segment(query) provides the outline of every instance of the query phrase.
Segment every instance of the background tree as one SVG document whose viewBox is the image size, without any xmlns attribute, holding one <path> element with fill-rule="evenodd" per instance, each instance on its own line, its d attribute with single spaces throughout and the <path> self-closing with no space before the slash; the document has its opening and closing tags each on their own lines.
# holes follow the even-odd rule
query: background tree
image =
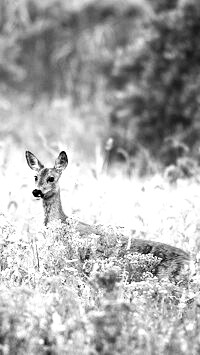
<svg viewBox="0 0 200 355">
<path fill-rule="evenodd" d="M 143 26 L 140 34 L 130 47 L 126 48 L 116 62 L 113 72 L 112 84 L 116 89 L 113 110 L 111 114 L 111 130 L 115 136 L 119 134 L 127 148 L 127 139 L 129 143 L 128 148 L 130 152 L 136 141 L 147 147 L 155 157 L 162 158 L 165 138 L 172 135 L 179 141 L 187 143 L 190 147 L 194 147 L 200 135 L 199 118 L 199 90 L 200 80 L 199 71 L 200 49 L 199 39 L 200 31 L 200 8 L 199 1 L 193 1 L 179 1 L 175 9 L 162 11 L 149 21 L 147 25 Z"/>
<path fill-rule="evenodd" d="M 200 83 L 199 72 L 200 46 L 199 42 L 200 24 L 200 6 L 198 0 L 150 1 L 129 0 L 125 2 L 121 0 L 110 1 L 106 0 L 99 2 L 97 0 L 83 1 L 76 0 L 71 3 L 60 0 L 42 1 L 36 0 L 10 1 L 0 0 L 0 46 L 1 50 L 0 67 L 1 89 L 10 88 L 30 95 L 36 103 L 43 95 L 50 99 L 61 96 L 71 101 L 75 108 L 81 110 L 86 108 L 102 121 L 104 138 L 113 137 L 112 156 L 116 156 L 116 152 L 123 152 L 121 156 L 130 158 L 144 151 L 148 161 L 150 155 L 166 164 L 174 163 L 172 155 L 182 156 L 171 151 L 176 147 L 185 143 L 191 150 L 187 150 L 187 155 L 198 155 L 197 143 L 199 138 L 199 87 Z M 169 146 L 168 136 L 173 136 L 177 143 Z"/>
</svg>

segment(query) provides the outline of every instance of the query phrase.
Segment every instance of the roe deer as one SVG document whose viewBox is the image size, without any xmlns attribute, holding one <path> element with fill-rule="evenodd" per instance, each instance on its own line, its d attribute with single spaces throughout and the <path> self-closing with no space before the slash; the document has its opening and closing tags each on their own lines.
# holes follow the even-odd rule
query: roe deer
<svg viewBox="0 0 200 355">
<path fill-rule="evenodd" d="M 54 168 L 45 168 L 43 164 L 30 152 L 26 150 L 26 156 L 27 162 L 30 168 L 36 171 L 35 179 L 36 187 L 32 192 L 35 198 L 41 198 L 43 202 L 44 214 L 45 217 L 44 222 L 45 226 L 47 226 L 49 222 L 56 220 L 61 220 L 61 222 L 67 223 L 68 218 L 63 211 L 60 195 L 60 188 L 58 182 L 63 170 L 68 166 L 68 160 L 67 155 L 63 150 L 59 155 L 55 162 Z M 78 222 L 77 227 L 80 235 L 89 234 L 95 233 L 97 230 L 97 226 L 91 226 L 87 224 L 82 222 Z"/>
<path fill-rule="evenodd" d="M 55 164 L 53 168 L 45 168 L 43 164 L 30 152 L 26 150 L 26 159 L 30 168 L 36 171 L 37 175 L 35 176 L 36 188 L 32 192 L 36 198 L 41 198 L 43 202 L 44 213 L 45 217 L 44 222 L 46 226 L 54 220 L 60 220 L 64 223 L 68 224 L 68 218 L 63 211 L 61 201 L 60 194 L 59 179 L 63 170 L 67 167 L 68 163 L 67 155 L 63 150 L 59 155 L 55 161 Z M 173 269 L 173 274 L 178 274 L 182 267 L 189 262 L 189 254 L 181 249 L 164 243 L 142 239 L 130 238 L 130 236 L 120 235 L 120 242 L 121 246 L 120 248 L 119 257 L 125 255 L 127 251 L 131 252 L 135 252 L 143 254 L 151 254 L 161 259 L 160 270 L 165 269 Z M 77 222 L 76 228 L 81 236 L 88 235 L 93 233 L 100 236 L 106 234 L 104 230 L 99 225 L 92 226 L 82 222 Z"/>
</svg>

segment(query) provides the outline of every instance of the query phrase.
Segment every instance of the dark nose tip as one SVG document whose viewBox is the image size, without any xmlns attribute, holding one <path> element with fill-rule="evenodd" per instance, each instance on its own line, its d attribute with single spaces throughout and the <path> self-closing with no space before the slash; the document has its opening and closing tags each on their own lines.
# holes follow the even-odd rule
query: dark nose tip
<svg viewBox="0 0 200 355">
<path fill-rule="evenodd" d="M 41 190 L 36 189 L 32 191 L 32 193 L 34 196 L 35 197 L 43 197 L 44 196 Z"/>
</svg>

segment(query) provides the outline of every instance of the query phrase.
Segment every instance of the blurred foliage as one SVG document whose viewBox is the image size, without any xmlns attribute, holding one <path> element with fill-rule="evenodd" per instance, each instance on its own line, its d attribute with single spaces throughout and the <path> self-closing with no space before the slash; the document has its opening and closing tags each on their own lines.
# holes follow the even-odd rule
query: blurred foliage
<svg viewBox="0 0 200 355">
<path fill-rule="evenodd" d="M 32 0 L 15 1 L 14 4 L 10 1 L 1 0 L 0 36 L 2 45 L 1 68 L 0 76 L 7 82 L 20 84 L 31 91 L 33 95 L 37 97 L 43 92 L 51 96 L 57 94 L 63 95 L 67 94 L 71 96 L 76 106 L 86 101 L 94 101 L 105 88 L 107 79 L 112 69 L 116 49 L 127 44 L 136 25 L 133 20 L 141 16 L 141 5 L 132 1 L 123 2 L 119 1 L 76 1 L 68 2 L 61 0 L 42 1 Z"/>
<path fill-rule="evenodd" d="M 178 1 L 179 0 L 170 0 L 172 1 L 164 0 L 158 0 L 160 1 L 154 0 L 149 0 L 149 1 L 153 7 L 155 11 L 156 12 L 160 12 L 169 10 L 174 9 L 176 8 Z"/>
<path fill-rule="evenodd" d="M 155 157 L 162 159 L 165 153 L 164 165 L 168 165 L 181 156 L 178 152 L 177 147 L 184 143 L 188 144 L 190 149 L 196 144 L 200 135 L 199 112 L 199 55 L 200 51 L 199 42 L 200 25 L 199 27 L 200 13 L 199 1 L 173 1 L 174 8 L 165 6 L 167 2 L 158 2 L 161 7 L 156 15 L 143 27 L 141 32 L 129 47 L 120 53 L 115 63 L 113 71 L 113 86 L 116 90 L 114 101 L 114 108 L 111 115 L 111 124 L 115 141 L 121 140 L 127 152 L 131 155 L 139 143 L 148 148 Z M 173 137 L 176 142 L 173 149 L 167 137 Z"/>
<path fill-rule="evenodd" d="M 11 87 L 30 94 L 35 103 L 44 96 L 50 99 L 59 96 L 70 99 L 74 107 L 81 109 L 87 106 L 96 114 L 104 127 L 104 139 L 111 137 L 114 143 L 110 149 L 103 148 L 107 163 L 107 169 L 114 160 L 125 162 L 127 174 L 131 175 L 132 171 L 138 171 L 139 175 L 154 173 L 155 169 L 149 162 L 152 156 L 166 166 L 174 163 L 176 167 L 178 158 L 194 156 L 197 163 L 199 163 L 199 152 L 196 146 L 200 135 L 199 118 L 199 55 L 200 9 L 198 0 L 175 0 L 171 1 L 129 0 L 104 0 L 100 2 L 96 0 L 75 0 L 68 2 L 61 0 L 42 1 L 36 0 L 11 1 L 0 0 L 0 71 L 1 87 Z M 177 155 L 177 148 L 173 150 L 167 139 L 172 135 L 177 142 L 188 146 L 188 151 Z M 131 161 L 131 157 L 136 158 L 136 163 Z M 138 168 L 137 160 L 142 162 Z"/>
</svg>

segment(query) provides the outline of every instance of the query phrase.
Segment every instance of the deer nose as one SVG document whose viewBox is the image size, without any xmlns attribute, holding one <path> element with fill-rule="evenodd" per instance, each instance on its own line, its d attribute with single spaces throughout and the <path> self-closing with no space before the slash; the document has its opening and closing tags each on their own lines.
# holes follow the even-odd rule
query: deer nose
<svg viewBox="0 0 200 355">
<path fill-rule="evenodd" d="M 41 197 L 41 199 L 44 195 L 41 190 L 36 189 L 32 191 L 32 193 L 34 196 L 35 197 Z"/>
</svg>

